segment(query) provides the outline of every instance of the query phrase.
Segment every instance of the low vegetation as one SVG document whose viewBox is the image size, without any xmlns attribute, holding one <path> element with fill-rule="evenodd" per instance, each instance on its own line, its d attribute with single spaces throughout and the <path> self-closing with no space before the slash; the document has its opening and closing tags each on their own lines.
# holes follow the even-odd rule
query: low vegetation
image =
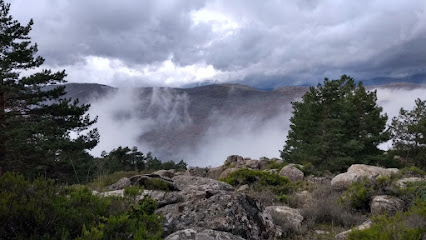
<svg viewBox="0 0 426 240">
<path fill-rule="evenodd" d="M 422 239 L 422 237 L 426 231 L 426 199 L 418 199 L 407 212 L 398 212 L 395 216 L 380 215 L 372 218 L 373 223 L 371 228 L 362 231 L 356 230 L 350 233 L 348 240 L 359 240 L 382 239 L 409 240 L 417 240 Z"/>
<path fill-rule="evenodd" d="M 22 175 L 11 173 L 5 173 L 0 178 L 0 235 L 4 239 L 129 239 L 132 235 L 132 239 L 160 239 L 161 233 L 161 217 L 153 213 L 156 207 L 156 201 L 146 197 L 137 204 L 133 204 L 134 190 L 128 191 L 127 197 L 100 197 L 92 194 L 91 190 L 84 186 L 59 187 L 52 180 L 36 179 L 32 182 L 26 181 Z"/>
</svg>

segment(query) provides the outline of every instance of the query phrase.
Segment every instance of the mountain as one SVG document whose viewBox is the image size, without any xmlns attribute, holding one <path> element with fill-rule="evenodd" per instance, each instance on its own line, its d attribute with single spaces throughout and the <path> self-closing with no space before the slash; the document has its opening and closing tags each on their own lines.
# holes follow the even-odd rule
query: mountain
<svg viewBox="0 0 426 240">
<path fill-rule="evenodd" d="M 98 84 L 78 84 L 74 83 L 66 85 L 67 97 L 80 98 L 82 103 L 92 103 L 91 115 L 99 115 L 98 127 L 101 135 L 100 150 L 110 150 L 121 145 L 138 145 L 144 152 L 153 151 L 154 155 L 164 160 L 177 160 L 184 159 L 191 164 L 190 157 L 203 159 L 193 159 L 199 166 L 222 162 L 224 157 L 233 154 L 245 155 L 241 150 L 248 151 L 252 148 L 257 150 L 266 149 L 263 156 L 273 153 L 276 157 L 284 142 L 292 112 L 291 101 L 297 101 L 308 90 L 308 86 L 292 86 L 280 87 L 273 90 L 261 90 L 238 84 L 220 84 L 203 86 L 191 88 L 149 88 L 118 89 Z M 367 89 L 410 90 L 423 88 L 426 86 L 409 83 L 393 83 L 384 85 L 368 86 Z M 216 156 L 218 152 L 222 153 Z"/>
</svg>

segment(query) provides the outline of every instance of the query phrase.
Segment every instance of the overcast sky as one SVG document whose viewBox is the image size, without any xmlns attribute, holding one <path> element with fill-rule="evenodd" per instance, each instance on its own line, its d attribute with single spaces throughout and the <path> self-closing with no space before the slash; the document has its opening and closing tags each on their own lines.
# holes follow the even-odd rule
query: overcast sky
<svg viewBox="0 0 426 240">
<path fill-rule="evenodd" d="M 289 0 L 285 1 L 271 0 L 256 1 L 240 0 L 151 0 L 36 0 L 5 0 L 12 3 L 11 14 L 22 23 L 27 23 L 31 17 L 35 22 L 31 36 L 39 45 L 39 54 L 46 58 L 45 67 L 68 70 L 68 82 L 97 82 L 119 87 L 128 85 L 147 86 L 166 86 L 181 87 L 214 82 L 221 83 L 226 82 L 247 84 L 259 87 L 316 83 L 326 77 L 335 78 L 346 73 L 358 79 L 368 79 L 376 77 L 399 77 L 426 73 L 426 0 Z"/>
</svg>

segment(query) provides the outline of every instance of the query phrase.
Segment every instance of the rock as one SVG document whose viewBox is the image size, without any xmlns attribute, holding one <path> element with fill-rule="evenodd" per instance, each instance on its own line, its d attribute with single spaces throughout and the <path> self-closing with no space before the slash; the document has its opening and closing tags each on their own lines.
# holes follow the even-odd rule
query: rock
<svg viewBox="0 0 426 240">
<path fill-rule="evenodd" d="M 176 203 L 184 201 L 184 197 L 178 192 L 173 192 L 169 191 L 169 192 L 153 190 L 144 190 L 142 195 L 141 195 L 137 198 L 138 200 L 143 199 L 145 195 L 146 195 L 156 200 L 159 208 L 160 208 L 167 205 Z"/>
<path fill-rule="evenodd" d="M 207 170 L 206 168 L 193 167 L 189 168 L 186 172 L 186 174 L 190 176 L 205 177 L 207 176 Z"/>
<path fill-rule="evenodd" d="M 209 169 L 209 171 L 207 173 L 207 177 L 209 178 L 216 179 L 216 180 L 220 178 L 221 175 L 224 170 L 224 167 L 222 166 L 218 167 Z"/>
<path fill-rule="evenodd" d="M 178 231 L 166 237 L 165 240 L 243 240 L 245 239 L 230 233 L 201 228 L 188 228 L 190 229 L 186 229 Z"/>
<path fill-rule="evenodd" d="M 373 198 L 370 205 L 371 212 L 374 214 L 381 214 L 386 213 L 390 215 L 394 215 L 397 211 L 402 211 L 404 208 L 404 202 L 400 199 L 399 198 L 387 195 L 378 195 Z"/>
<path fill-rule="evenodd" d="M 385 168 L 374 166 L 367 165 L 363 164 L 353 164 L 348 168 L 347 172 L 358 174 L 360 176 L 364 176 L 370 178 L 370 179 L 380 177 L 386 176 L 390 176 L 393 173 L 397 173 L 399 170 L 396 168 Z"/>
<path fill-rule="evenodd" d="M 322 230 L 314 230 L 315 234 L 319 235 L 323 235 L 330 234 L 330 232 Z"/>
<path fill-rule="evenodd" d="M 404 178 L 400 179 L 395 182 L 395 185 L 400 188 L 405 188 L 407 185 L 407 183 L 417 182 L 422 181 L 426 181 L 426 179 L 425 178 L 415 177 L 407 177 L 409 178 Z"/>
<path fill-rule="evenodd" d="M 352 229 L 360 230 L 364 230 L 370 228 L 372 224 L 371 220 L 368 219 L 362 224 L 354 228 L 340 233 L 335 236 L 335 239 L 338 240 L 343 240 L 347 239 L 348 235 L 354 230 Z"/>
<path fill-rule="evenodd" d="M 224 163 L 224 165 L 228 167 L 229 166 L 234 167 L 244 165 L 245 162 L 243 157 L 236 155 L 230 155 L 232 156 L 228 156 Z"/>
<path fill-rule="evenodd" d="M 224 170 L 221 174 L 219 179 L 225 178 L 226 177 L 233 172 L 238 171 L 236 170 L 241 170 L 238 168 L 228 168 Z"/>
<path fill-rule="evenodd" d="M 325 185 L 330 185 L 331 183 L 332 178 L 330 177 L 322 177 L 311 175 L 307 177 L 306 176 L 305 180 L 311 183 L 321 185 L 327 184 Z"/>
<path fill-rule="evenodd" d="M 245 164 L 244 164 L 247 168 L 254 169 L 260 169 L 259 165 L 259 161 L 258 160 L 254 160 L 248 159 L 249 160 L 245 160 Z"/>
<path fill-rule="evenodd" d="M 292 182 L 296 181 L 303 180 L 305 174 L 294 165 L 292 164 L 288 164 L 290 165 L 285 166 L 280 170 L 279 175 L 288 177 Z"/>
<path fill-rule="evenodd" d="M 265 166 L 269 164 L 270 160 L 268 158 L 262 157 L 264 158 L 260 158 L 259 163 L 259 169 L 261 169 L 265 167 Z"/>
<path fill-rule="evenodd" d="M 375 166 L 371 166 L 363 164 L 352 164 L 348 169 L 346 173 L 342 173 L 333 178 L 331 182 L 332 187 L 337 190 L 345 190 L 350 184 L 363 178 L 372 179 L 389 176 L 394 173 L 397 173 L 399 170 L 395 168 L 384 168 Z"/>
<path fill-rule="evenodd" d="M 266 172 L 273 174 L 278 174 L 278 170 L 276 169 L 267 169 L 263 171 Z"/>
<path fill-rule="evenodd" d="M 237 192 L 242 192 L 246 191 L 250 189 L 249 185 L 246 184 L 241 186 L 237 189 Z"/>
<path fill-rule="evenodd" d="M 167 186 L 168 189 L 172 191 L 179 191 L 180 189 L 176 186 L 172 180 L 168 178 L 164 178 L 156 174 L 146 174 L 142 175 L 136 175 L 129 178 L 131 185 L 143 186 L 147 185 L 147 181 L 148 181 L 151 179 L 157 179 L 160 181 L 164 182 Z"/>
<path fill-rule="evenodd" d="M 304 190 L 304 191 L 294 193 L 294 196 L 297 198 L 298 206 L 308 206 L 313 204 L 314 202 L 314 200 L 311 193 L 308 191 Z"/>
<path fill-rule="evenodd" d="M 272 216 L 274 221 L 283 221 L 283 220 L 287 221 L 291 228 L 297 231 L 301 230 L 301 225 L 304 218 L 303 217 L 300 213 L 299 210 L 291 208 L 287 206 L 270 206 L 265 208 L 266 211 Z"/>
<path fill-rule="evenodd" d="M 110 190 L 108 191 L 123 189 L 126 187 L 131 185 L 131 182 L 129 178 L 125 177 L 123 177 L 117 182 L 113 184 L 106 187 L 105 186 L 105 190 Z"/>
<path fill-rule="evenodd" d="M 159 170 L 151 173 L 151 174 L 155 174 L 161 177 L 162 178 L 168 178 L 170 179 L 174 177 L 175 176 L 175 172 L 177 172 L 173 169 L 169 169 L 171 170 Z"/>
<path fill-rule="evenodd" d="M 223 191 L 232 191 L 234 190 L 232 186 L 226 183 L 222 182 L 212 179 L 199 177 L 189 176 L 181 175 L 183 176 L 176 176 L 172 179 L 177 187 L 184 190 L 186 189 L 204 191 L 212 190 Z"/>
<path fill-rule="evenodd" d="M 104 192 L 98 193 L 99 196 L 105 197 L 112 196 L 116 196 L 123 197 L 124 195 L 124 189 L 121 189 L 119 190 L 108 191 Z"/>
<path fill-rule="evenodd" d="M 339 174 L 332 179 L 331 182 L 331 186 L 336 190 L 344 190 L 348 188 L 352 183 L 358 181 L 360 177 L 358 174 L 354 173 L 350 173 L 346 172 L 347 173 L 343 173 Z"/>
<path fill-rule="evenodd" d="M 188 198 L 185 202 L 168 205 L 157 210 L 156 213 L 164 216 L 163 223 L 163 229 L 165 236 L 177 231 L 195 227 L 218 230 L 230 233 L 246 239 L 275 239 L 276 228 L 268 213 L 264 212 L 260 202 L 255 199 L 244 194 L 238 194 L 231 192 L 219 192 L 213 195 L 207 194 L 203 197 L 200 196 Z"/>
</svg>

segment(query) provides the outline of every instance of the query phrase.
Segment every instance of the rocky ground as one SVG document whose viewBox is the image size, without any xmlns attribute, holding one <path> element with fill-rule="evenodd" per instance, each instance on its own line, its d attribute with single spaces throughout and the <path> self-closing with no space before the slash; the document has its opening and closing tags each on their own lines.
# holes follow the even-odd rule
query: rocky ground
<svg viewBox="0 0 426 240">
<path fill-rule="evenodd" d="M 337 199 L 345 199 L 346 190 L 354 183 L 360 181 L 379 181 L 390 178 L 394 179 L 391 186 L 401 190 L 412 182 L 426 182 L 425 176 L 410 176 L 399 173 L 399 169 L 390 169 L 360 164 L 353 165 L 344 173 L 333 176 L 305 176 L 302 165 L 290 164 L 285 165 L 282 160 L 265 158 L 257 160 L 234 155 L 228 157 L 222 166 L 215 168 L 191 168 L 184 172 L 176 172 L 172 170 L 161 170 L 150 174 L 138 175 L 128 178 L 124 178 L 100 192 L 95 193 L 105 196 L 112 195 L 122 195 L 126 187 L 133 185 L 143 186 L 148 179 L 155 179 L 162 182 L 167 190 L 144 190 L 143 194 L 137 197 L 140 199 L 147 195 L 157 200 L 159 207 L 156 212 L 163 216 L 163 226 L 164 236 L 166 240 L 185 239 L 214 239 L 218 240 L 241 239 L 345 239 L 353 229 L 365 229 L 371 226 L 370 216 L 385 213 L 391 215 L 399 211 L 404 211 L 407 207 L 404 199 L 378 192 L 368 202 L 369 206 L 368 211 L 352 214 L 341 208 L 337 207 Z M 278 200 L 275 195 L 265 189 L 255 189 L 249 185 L 234 186 L 218 180 L 225 178 L 240 169 L 250 169 L 285 176 L 296 186 L 292 192 Z M 331 224 L 317 224 L 332 219 Z"/>
</svg>

